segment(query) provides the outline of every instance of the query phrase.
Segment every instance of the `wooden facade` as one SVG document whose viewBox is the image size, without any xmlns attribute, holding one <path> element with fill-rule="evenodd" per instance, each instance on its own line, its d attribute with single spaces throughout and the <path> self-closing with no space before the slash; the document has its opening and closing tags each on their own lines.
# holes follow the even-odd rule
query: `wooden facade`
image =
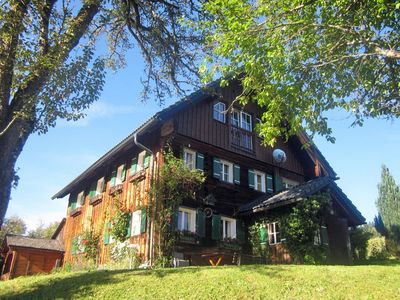
<svg viewBox="0 0 400 300">
<path fill-rule="evenodd" d="M 336 177 L 335 173 L 315 146 L 305 149 L 301 146 L 308 142 L 306 135 L 293 137 L 287 141 L 278 140 L 275 148 L 263 146 L 255 129 L 263 111 L 252 103 L 242 108 L 233 102 L 241 90 L 234 84 L 230 87 L 221 88 L 217 94 L 197 93 L 158 113 L 141 127 L 112 149 L 52 198 L 60 198 L 69 194 L 70 198 L 63 236 L 65 251 L 65 262 L 72 262 L 84 254 L 76 249 L 76 241 L 84 232 L 89 230 L 99 233 L 102 237 L 106 236 L 117 205 L 122 205 L 124 210 L 134 213 L 148 205 L 152 179 L 156 178 L 163 159 L 162 152 L 166 144 L 170 144 L 178 156 L 186 153 L 201 156 L 201 169 L 206 176 L 206 181 L 196 200 L 182 203 L 182 218 L 189 218 L 181 224 L 194 231 L 193 226 L 200 216 L 204 217 L 204 212 L 212 212 L 204 221 L 204 235 L 195 240 L 182 240 L 176 248 L 177 258 L 196 264 L 207 264 L 210 256 L 223 252 L 224 263 L 236 261 L 238 249 L 223 248 L 224 243 L 215 235 L 216 225 L 224 235 L 228 227 L 232 236 L 225 235 L 228 239 L 238 237 L 242 229 L 234 230 L 228 226 L 242 224 L 245 236 L 246 216 L 240 217 L 237 213 L 240 207 L 264 196 L 267 198 L 281 192 L 283 181 L 299 184 L 320 176 Z M 145 225 L 139 233 L 129 237 L 129 242 L 137 247 L 143 260 L 152 262 L 156 256 L 158 235 L 153 219 L 140 215 Z M 102 239 L 100 243 L 99 264 L 106 264 L 110 258 L 110 249 L 114 246 L 106 239 Z M 290 262 L 290 257 L 281 245 L 271 246 L 274 261 Z M 286 152 L 286 160 L 284 164 L 276 162 L 271 154 L 276 147 Z M 227 162 L 226 169 L 231 173 L 216 177 L 216 162 Z M 215 106 L 220 102 L 225 109 L 222 121 L 215 118 Z M 253 182 L 257 172 L 263 181 L 258 191 Z M 104 177 L 104 187 L 95 191 L 95 185 Z M 77 197 L 83 194 L 79 207 L 76 207 Z M 338 211 L 342 218 L 346 218 L 346 212 Z M 121 181 L 116 184 L 116 176 Z M 222 176 L 226 176 L 227 180 L 222 180 Z M 144 156 L 147 162 L 143 164 Z"/>
</svg>

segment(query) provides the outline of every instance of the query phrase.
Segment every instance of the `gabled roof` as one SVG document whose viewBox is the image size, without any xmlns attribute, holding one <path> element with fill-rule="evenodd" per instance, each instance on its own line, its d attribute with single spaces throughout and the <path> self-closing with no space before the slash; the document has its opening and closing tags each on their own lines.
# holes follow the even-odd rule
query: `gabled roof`
<svg viewBox="0 0 400 300">
<path fill-rule="evenodd" d="M 209 98 L 211 96 L 215 95 L 217 89 L 219 88 L 220 80 L 216 80 L 205 87 L 178 101 L 154 115 L 128 136 L 101 157 L 88 168 L 61 190 L 52 196 L 52 199 L 61 198 L 69 194 L 77 184 L 81 183 L 85 179 L 91 176 L 117 153 L 122 150 L 132 146 L 134 142 L 134 136 L 148 132 L 169 119 L 176 114 L 191 106 Z M 316 155 L 316 159 L 319 160 L 330 177 L 335 178 L 336 174 L 321 153 L 308 137 L 305 133 L 300 133 L 297 137 L 301 144 L 309 144 L 306 150 L 311 159 L 315 160 L 311 157 Z"/>
<path fill-rule="evenodd" d="M 5 238 L 5 245 L 9 247 L 18 247 L 31 248 L 43 250 L 47 250 L 60 252 L 64 252 L 64 249 L 61 243 L 57 240 L 52 239 L 32 238 L 23 236 L 7 234 Z"/>
<path fill-rule="evenodd" d="M 294 203 L 305 199 L 326 188 L 328 188 L 340 199 L 340 203 L 345 206 L 345 210 L 353 216 L 355 225 L 365 224 L 365 219 L 349 199 L 337 185 L 333 179 L 329 177 L 319 177 L 317 178 L 278 193 L 272 196 L 263 195 L 251 202 L 243 205 L 240 207 L 237 213 L 239 215 L 247 215 L 270 210 L 279 207 Z"/>
</svg>

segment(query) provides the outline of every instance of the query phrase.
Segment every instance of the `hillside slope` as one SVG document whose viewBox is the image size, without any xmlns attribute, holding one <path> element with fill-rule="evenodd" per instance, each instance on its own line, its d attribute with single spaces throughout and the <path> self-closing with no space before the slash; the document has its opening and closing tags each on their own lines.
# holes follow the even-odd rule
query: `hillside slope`
<svg viewBox="0 0 400 300">
<path fill-rule="evenodd" d="M 400 291 L 400 264 L 386 266 L 307 266 L 281 265 L 267 266 L 263 265 L 235 267 L 193 267 L 173 269 L 122 271 L 100 271 L 53 274 L 19 278 L 6 282 L 0 282 L 0 299 L 51 299 L 58 298 L 77 299 L 82 298 L 113 299 L 269 299 L 273 298 L 284 299 L 399 299 Z"/>
</svg>

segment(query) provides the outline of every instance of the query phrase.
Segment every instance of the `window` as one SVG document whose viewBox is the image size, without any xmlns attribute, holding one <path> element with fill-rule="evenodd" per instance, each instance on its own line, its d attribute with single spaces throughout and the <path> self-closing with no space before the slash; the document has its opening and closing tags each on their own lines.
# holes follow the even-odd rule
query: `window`
<svg viewBox="0 0 400 300">
<path fill-rule="evenodd" d="M 242 111 L 241 114 L 241 128 L 245 129 L 246 130 L 251 132 L 252 130 L 252 124 L 251 115 L 248 114 Z"/>
<path fill-rule="evenodd" d="M 179 208 L 178 217 L 178 230 L 181 231 L 186 231 L 195 232 L 195 225 L 196 211 L 191 209 L 183 208 Z"/>
<path fill-rule="evenodd" d="M 236 237 L 236 220 L 231 218 L 223 217 L 221 217 L 221 227 L 220 231 L 221 235 L 221 239 L 227 239 L 225 238 L 235 239 Z"/>
<path fill-rule="evenodd" d="M 131 231 L 131 236 L 139 235 L 141 232 L 141 210 L 139 210 L 132 213 Z"/>
<path fill-rule="evenodd" d="M 184 147 L 184 151 L 183 158 L 186 165 L 190 170 L 194 169 L 196 166 L 196 152 L 192 150 L 185 148 Z"/>
<path fill-rule="evenodd" d="M 123 178 L 125 174 L 124 165 L 122 165 L 118 167 L 116 175 L 115 184 L 116 185 L 117 185 L 121 184 L 124 180 L 126 178 Z"/>
<path fill-rule="evenodd" d="M 267 176 L 264 172 L 252 169 L 248 169 L 248 177 L 249 187 L 261 192 L 273 192 L 272 181 L 272 176 L 268 174 Z"/>
<path fill-rule="evenodd" d="M 213 109 L 213 117 L 214 119 L 219 121 L 225 123 L 225 113 L 226 107 L 225 109 L 225 104 L 221 102 L 217 102 L 219 103 L 214 104 Z"/>
<path fill-rule="evenodd" d="M 282 188 L 285 189 L 289 189 L 294 187 L 298 185 L 299 183 L 296 181 L 285 178 L 282 178 Z"/>
<path fill-rule="evenodd" d="M 240 125 L 240 114 L 238 110 L 233 110 L 231 113 L 231 124 L 234 126 L 239 127 Z"/>
<path fill-rule="evenodd" d="M 100 178 L 97 182 L 95 193 L 95 195 L 97 195 L 101 194 L 104 190 L 104 185 L 105 181 L 103 176 L 102 178 Z"/>
<path fill-rule="evenodd" d="M 278 222 L 272 222 L 274 223 L 269 223 L 268 226 L 269 244 L 272 245 L 276 244 L 281 242 L 281 240 L 279 224 Z"/>
<path fill-rule="evenodd" d="M 139 153 L 138 156 L 133 158 L 132 161 L 131 166 L 130 175 L 134 175 L 136 173 L 145 169 L 149 167 L 150 162 L 151 154 L 146 152 L 147 151 L 143 151 Z"/>
<path fill-rule="evenodd" d="M 328 239 L 327 227 L 323 225 L 319 227 L 315 233 L 314 238 L 314 245 L 327 245 L 329 244 Z"/>
<path fill-rule="evenodd" d="M 81 191 L 77 196 L 76 204 L 76 208 L 77 208 L 83 205 L 85 200 L 85 198 L 84 191 Z"/>
<path fill-rule="evenodd" d="M 255 190 L 263 192 L 267 191 L 265 189 L 265 173 L 258 171 L 255 170 L 254 172 L 255 180 L 254 178 L 255 184 Z"/>
<path fill-rule="evenodd" d="M 243 129 L 251 132 L 252 130 L 252 119 L 251 115 L 245 112 L 237 110 L 238 109 L 233 109 L 233 110 L 231 113 L 231 124 L 234 126 L 239 127 Z"/>
<path fill-rule="evenodd" d="M 221 180 L 227 182 L 232 183 L 233 181 L 233 164 L 229 162 L 222 160 L 221 161 Z"/>
</svg>

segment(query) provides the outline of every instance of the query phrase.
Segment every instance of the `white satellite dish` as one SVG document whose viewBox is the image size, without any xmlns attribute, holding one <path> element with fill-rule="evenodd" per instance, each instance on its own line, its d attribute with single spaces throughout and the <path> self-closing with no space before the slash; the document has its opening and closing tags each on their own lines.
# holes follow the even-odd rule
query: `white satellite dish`
<svg viewBox="0 0 400 300">
<path fill-rule="evenodd" d="M 279 164 L 281 164 L 285 163 L 287 158 L 286 154 L 283 150 L 279 149 L 275 149 L 272 154 L 273 156 L 274 161 Z"/>
</svg>

